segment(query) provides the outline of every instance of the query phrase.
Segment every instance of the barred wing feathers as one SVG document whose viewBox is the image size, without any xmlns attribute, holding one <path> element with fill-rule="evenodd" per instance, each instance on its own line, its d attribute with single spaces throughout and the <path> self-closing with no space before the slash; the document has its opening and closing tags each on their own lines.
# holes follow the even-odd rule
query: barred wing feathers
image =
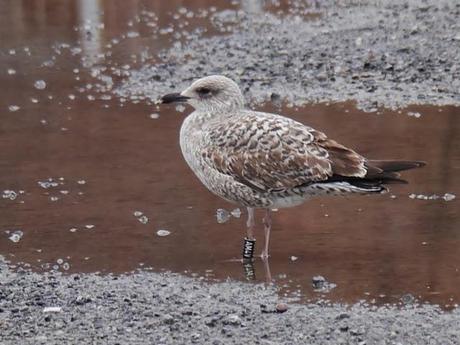
<svg viewBox="0 0 460 345">
<path fill-rule="evenodd" d="M 281 116 L 263 113 L 249 112 L 236 116 L 230 116 L 227 120 L 208 124 L 204 130 L 201 155 L 205 162 L 212 168 L 254 189 L 265 192 L 286 190 L 317 182 L 324 182 L 337 175 L 341 176 L 361 178 L 365 176 L 367 172 L 364 158 L 355 152 L 336 142 L 327 138 L 325 134 L 295 121 Z"/>
</svg>

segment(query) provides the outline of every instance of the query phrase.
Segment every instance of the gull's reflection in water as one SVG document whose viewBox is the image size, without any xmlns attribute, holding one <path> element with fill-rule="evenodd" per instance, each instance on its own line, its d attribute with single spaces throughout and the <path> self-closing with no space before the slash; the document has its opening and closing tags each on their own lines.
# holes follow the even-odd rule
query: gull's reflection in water
<svg viewBox="0 0 460 345">
<path fill-rule="evenodd" d="M 241 260 L 243 268 L 243 270 L 246 280 L 251 281 L 255 281 L 256 279 L 256 269 L 254 263 L 254 259 L 250 260 Z M 272 279 L 269 263 L 269 259 L 267 258 L 261 258 L 261 260 L 263 264 L 264 275 L 265 281 L 267 284 L 271 284 L 273 282 Z"/>
</svg>

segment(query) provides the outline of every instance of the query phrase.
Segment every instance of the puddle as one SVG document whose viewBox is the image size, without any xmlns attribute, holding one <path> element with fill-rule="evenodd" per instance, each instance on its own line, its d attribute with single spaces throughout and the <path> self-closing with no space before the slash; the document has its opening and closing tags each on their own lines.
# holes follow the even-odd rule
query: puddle
<svg viewBox="0 0 460 345">
<path fill-rule="evenodd" d="M 260 261 L 245 266 L 236 261 L 242 249 L 246 215 L 208 192 L 194 177 L 182 158 L 178 142 L 180 124 L 189 109 L 181 113 L 172 107 L 158 110 L 143 103 L 125 102 L 78 90 L 93 81 L 90 67 L 81 67 L 88 61 L 98 61 L 98 54 L 110 52 L 105 58 L 114 67 L 133 61 L 130 54 L 140 54 L 148 46 L 152 55 L 145 60 L 155 62 L 154 54 L 171 43 L 166 35 L 155 47 L 147 45 L 148 26 L 137 27 L 135 16 L 139 7 L 158 17 L 154 24 L 165 28 L 179 6 L 173 1 L 152 4 L 144 1 L 106 3 L 95 11 L 86 6 L 95 6 L 93 1 L 78 1 L 72 6 L 47 7 L 41 0 L 31 7 L 9 0 L 0 4 L 0 31 L 4 44 L 0 58 L 0 85 L 8 85 L 0 96 L 0 139 L 2 147 L 0 154 L 0 253 L 14 264 L 26 263 L 36 270 L 56 269 L 68 272 L 124 272 L 147 267 L 170 270 L 219 280 L 228 278 L 261 282 L 269 272 L 283 293 L 303 300 L 323 298 L 351 302 L 363 299 L 376 303 L 421 300 L 449 306 L 460 302 L 460 243 L 458 207 L 460 164 L 460 107 L 414 106 L 397 112 L 382 110 L 379 114 L 359 112 L 352 103 L 308 105 L 302 108 L 259 106 L 261 110 L 278 111 L 326 132 L 329 136 L 371 158 L 414 159 L 428 161 L 426 168 L 405 173 L 410 185 L 394 186 L 389 194 L 383 196 L 318 199 L 299 207 L 275 212 L 269 267 Z M 227 2 L 200 2 L 201 9 L 211 6 L 221 9 L 238 7 Z M 61 48 L 61 56 L 51 46 L 66 41 L 70 48 Z M 87 14 L 103 13 L 105 20 L 98 22 L 94 16 L 87 22 Z M 258 239 L 262 240 L 261 216 L 258 212 Z M 115 38 L 122 40 L 116 47 L 105 48 Z M 119 5 L 127 9 L 116 14 L 112 8 Z M 75 47 L 83 48 L 83 53 L 72 54 Z M 317 286 L 318 277 L 323 278 L 326 285 Z M 12 104 L 21 107 L 15 111 L 7 110 Z M 36 67 L 53 60 L 51 67 Z M 35 40 L 37 29 L 42 40 Z"/>
</svg>

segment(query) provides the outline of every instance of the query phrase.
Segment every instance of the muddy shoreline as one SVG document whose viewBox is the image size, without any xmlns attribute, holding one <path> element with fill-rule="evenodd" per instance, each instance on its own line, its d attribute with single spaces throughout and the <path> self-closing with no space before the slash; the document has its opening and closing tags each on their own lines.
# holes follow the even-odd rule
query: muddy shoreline
<svg viewBox="0 0 460 345">
<path fill-rule="evenodd" d="M 64 275 L 57 273 L 40 274 L 24 271 L 12 272 L 2 260 L 0 266 L 0 329 L 2 344 L 44 344 L 81 343 L 88 342 L 106 344 L 242 344 L 332 344 L 457 344 L 460 340 L 460 309 L 446 312 L 433 305 L 408 305 L 403 307 L 387 306 L 377 307 L 362 303 L 351 305 L 320 302 L 312 304 L 287 304 L 287 311 L 280 313 L 276 311 L 276 306 L 281 302 L 275 290 L 262 284 L 247 284 L 229 281 L 224 283 L 208 284 L 199 280 L 169 273 L 140 272 L 122 276 L 85 274 Z"/>
<path fill-rule="evenodd" d="M 370 112 L 377 112 L 380 107 L 396 109 L 413 104 L 460 105 L 460 27 L 458 23 L 460 15 L 460 5 L 447 1 L 435 1 L 380 2 L 350 4 L 346 7 L 335 6 L 333 1 L 309 7 L 304 11 L 280 17 L 271 13 L 236 10 L 227 10 L 214 13 L 210 19 L 223 34 L 210 37 L 189 36 L 186 42 L 164 50 L 158 55 L 162 58 L 158 64 L 131 70 L 130 75 L 115 91 L 121 97 L 147 98 L 153 100 L 172 89 L 181 89 L 189 83 L 191 79 L 210 74 L 224 74 L 235 80 L 244 90 L 248 103 L 255 104 L 279 100 L 295 105 L 316 102 L 329 102 L 356 101 L 358 108 Z"/>
</svg>

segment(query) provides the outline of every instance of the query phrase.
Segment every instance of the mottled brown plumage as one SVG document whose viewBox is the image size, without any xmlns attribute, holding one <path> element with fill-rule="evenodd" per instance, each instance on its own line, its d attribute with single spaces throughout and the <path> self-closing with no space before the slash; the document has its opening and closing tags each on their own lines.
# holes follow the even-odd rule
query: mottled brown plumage
<svg viewBox="0 0 460 345">
<path fill-rule="evenodd" d="M 203 138 L 202 151 L 203 158 L 210 168 L 215 169 L 221 173 L 232 177 L 239 182 L 263 192 L 287 190 L 309 183 L 326 179 L 332 175 L 331 164 L 327 157 L 327 151 L 315 143 L 315 139 L 310 128 L 287 118 L 277 117 L 270 114 L 251 112 L 240 109 L 236 115 L 221 121 L 211 121 L 206 127 L 206 134 Z"/>
<path fill-rule="evenodd" d="M 268 241 L 271 222 L 269 212 L 271 208 L 289 207 L 298 205 L 316 195 L 345 195 L 351 193 L 366 194 L 386 192 L 385 183 L 405 182 L 399 178 L 399 171 L 423 166 L 424 162 L 398 161 L 384 161 L 368 160 L 354 151 L 329 138 L 323 133 L 296 121 L 280 115 L 258 112 L 244 109 L 243 97 L 237 85 L 227 78 L 220 76 L 212 76 L 198 80 L 180 94 L 167 95 L 163 97 L 163 102 L 185 101 L 192 105 L 196 110 L 185 119 L 181 129 L 180 142 L 184 158 L 200 180 L 209 190 L 227 200 L 248 207 L 249 214 L 248 227 L 248 237 L 252 238 L 253 218 L 252 208 L 264 208 L 268 210 L 265 219 L 266 240 L 263 256 L 268 256 Z"/>
</svg>

